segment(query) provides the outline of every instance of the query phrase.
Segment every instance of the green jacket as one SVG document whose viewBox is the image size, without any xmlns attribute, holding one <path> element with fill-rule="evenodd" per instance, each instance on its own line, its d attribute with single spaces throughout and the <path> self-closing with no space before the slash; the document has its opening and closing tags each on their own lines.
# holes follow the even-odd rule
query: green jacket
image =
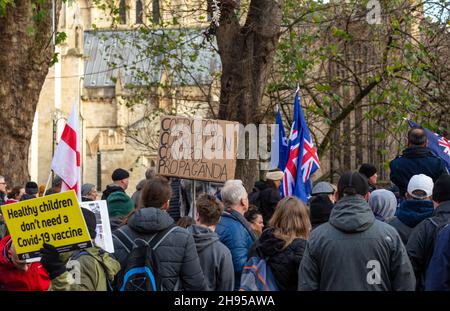
<svg viewBox="0 0 450 311">
<path fill-rule="evenodd" d="M 95 246 L 94 247 L 60 254 L 62 259 L 66 264 L 67 271 L 62 274 L 51 281 L 51 285 L 49 290 L 56 291 L 105 291 L 108 289 L 107 280 L 112 283 L 115 275 L 120 271 L 120 264 L 107 253 L 100 248 Z M 89 254 L 83 254 L 78 257 L 75 256 L 81 252 L 86 252 Z"/>
</svg>

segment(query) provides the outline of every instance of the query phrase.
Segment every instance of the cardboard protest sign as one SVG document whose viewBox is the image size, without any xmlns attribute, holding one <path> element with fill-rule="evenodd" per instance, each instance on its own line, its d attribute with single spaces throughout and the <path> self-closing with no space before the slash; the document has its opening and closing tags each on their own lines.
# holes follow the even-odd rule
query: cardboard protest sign
<svg viewBox="0 0 450 311">
<path fill-rule="evenodd" d="M 114 248 L 110 223 L 108 211 L 107 204 L 105 200 L 100 200 L 98 201 L 92 201 L 84 202 L 80 203 L 80 206 L 89 210 L 95 214 L 96 220 L 96 233 L 95 244 L 100 247 L 104 250 L 110 253 L 114 253 Z"/>
<path fill-rule="evenodd" d="M 236 163 L 239 124 L 236 122 L 195 118 L 190 118 L 178 116 L 161 116 L 160 140 L 158 154 L 158 174 L 171 177 L 170 176 L 188 179 L 208 181 L 224 181 L 234 178 Z"/>
<path fill-rule="evenodd" d="M 1 206 L 2 213 L 12 238 L 12 242 L 20 259 L 25 260 L 32 261 L 32 259 L 40 256 L 39 251 L 42 247 L 44 242 L 55 246 L 59 252 L 66 252 L 74 249 L 92 247 L 90 236 L 74 191 L 73 190 L 65 192 L 42 197 L 36 199 L 21 201 L 17 203 Z"/>
</svg>

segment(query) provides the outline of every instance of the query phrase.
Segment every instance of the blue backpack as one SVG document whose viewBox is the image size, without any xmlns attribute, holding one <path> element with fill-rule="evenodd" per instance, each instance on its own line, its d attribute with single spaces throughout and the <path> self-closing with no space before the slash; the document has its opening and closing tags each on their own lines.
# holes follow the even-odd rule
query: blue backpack
<svg viewBox="0 0 450 311">
<path fill-rule="evenodd" d="M 275 278 L 270 268 L 265 259 L 258 257 L 250 257 L 244 266 L 241 276 L 240 291 L 280 291 L 276 283 Z"/>
<path fill-rule="evenodd" d="M 126 266 L 118 273 L 117 283 L 119 291 L 159 291 L 163 290 L 161 282 L 158 276 L 158 260 L 155 253 L 156 249 L 161 243 L 177 226 L 173 224 L 166 229 L 152 236 L 148 242 L 141 239 L 132 240 L 121 228 L 114 232 L 113 236 L 121 242 L 129 253 Z"/>
</svg>

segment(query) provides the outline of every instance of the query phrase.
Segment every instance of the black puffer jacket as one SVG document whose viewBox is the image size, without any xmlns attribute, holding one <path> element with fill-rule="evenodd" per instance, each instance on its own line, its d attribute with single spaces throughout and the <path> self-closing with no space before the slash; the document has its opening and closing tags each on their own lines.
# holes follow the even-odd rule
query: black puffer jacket
<svg viewBox="0 0 450 311">
<path fill-rule="evenodd" d="M 158 272 L 164 290 L 170 291 L 174 290 L 178 279 L 180 279 L 180 289 L 185 290 L 205 290 L 205 285 L 204 276 L 200 264 L 193 237 L 186 229 L 177 226 L 161 243 L 155 251 L 159 266 Z M 140 238 L 147 241 L 156 233 L 169 227 L 175 221 L 165 212 L 156 208 L 142 208 L 129 218 L 128 223 L 119 229 L 124 232 L 133 240 Z M 126 266 L 128 253 L 124 246 L 113 233 L 114 248 L 115 250 L 114 257 L 120 262 L 122 270 Z"/>
<path fill-rule="evenodd" d="M 282 249 L 285 242 L 277 238 L 273 234 L 273 229 L 269 229 L 265 230 L 259 239 L 254 244 L 249 252 L 249 258 L 255 256 L 264 256 L 268 263 L 273 273 L 280 291 L 296 291 L 298 282 L 298 270 L 306 245 L 306 240 L 300 239 L 301 238 L 295 239 L 287 248 Z"/>
<path fill-rule="evenodd" d="M 126 193 L 125 192 L 125 190 L 121 187 L 114 184 L 110 184 L 112 185 L 107 185 L 106 189 L 103 191 L 102 195 L 101 200 L 107 200 L 107 199 L 109 196 L 111 194 L 118 191 Z"/>
</svg>

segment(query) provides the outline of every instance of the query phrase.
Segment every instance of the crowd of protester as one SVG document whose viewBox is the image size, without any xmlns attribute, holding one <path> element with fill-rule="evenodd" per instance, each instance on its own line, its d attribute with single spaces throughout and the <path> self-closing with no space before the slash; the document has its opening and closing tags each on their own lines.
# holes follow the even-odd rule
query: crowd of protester
<svg viewBox="0 0 450 311">
<path fill-rule="evenodd" d="M 154 169 L 149 169 L 131 197 L 126 193 L 130 176 L 129 172 L 120 168 L 111 173 L 112 183 L 102 192 L 101 199 L 107 202 L 115 253 L 110 254 L 97 246 L 82 250 L 60 253 L 50 244 L 43 244 L 40 261 L 28 263 L 19 259 L 5 224 L 1 218 L 0 239 L 0 290 L 83 290 L 94 291 L 117 290 L 193 290 L 222 291 L 243 290 L 248 288 L 249 263 L 256 262 L 266 268 L 267 283 L 272 280 L 277 290 L 288 291 L 338 290 L 379 291 L 450 290 L 450 177 L 443 161 L 432 153 L 427 147 L 426 135 L 421 128 L 413 128 L 408 133 L 408 145 L 401 155 L 390 162 L 390 187 L 383 189 L 377 185 L 377 169 L 372 164 L 362 163 L 358 172 L 346 172 L 341 175 L 336 186 L 323 180 L 314 184 L 309 201 L 305 203 L 295 197 L 281 197 L 279 189 L 283 174 L 278 170 L 268 172 L 265 179 L 257 182 L 249 194 L 240 180 L 227 180 L 217 193 L 198 193 L 195 202 L 195 213 L 175 220 L 168 212 L 173 196 L 173 180 L 157 175 Z M 61 191 L 61 179 L 57 177 L 45 194 L 42 187 L 31 181 L 22 186 L 11 187 L 8 193 L 5 177 L 0 176 L 0 205 L 26 200 Z M 130 273 L 137 264 L 147 265 L 149 260 L 157 278 L 153 283 L 144 277 L 129 280 Z M 82 201 L 98 200 L 96 185 L 87 183 L 81 187 Z M 92 212 L 81 209 L 92 239 L 96 238 L 96 218 Z"/>
</svg>

